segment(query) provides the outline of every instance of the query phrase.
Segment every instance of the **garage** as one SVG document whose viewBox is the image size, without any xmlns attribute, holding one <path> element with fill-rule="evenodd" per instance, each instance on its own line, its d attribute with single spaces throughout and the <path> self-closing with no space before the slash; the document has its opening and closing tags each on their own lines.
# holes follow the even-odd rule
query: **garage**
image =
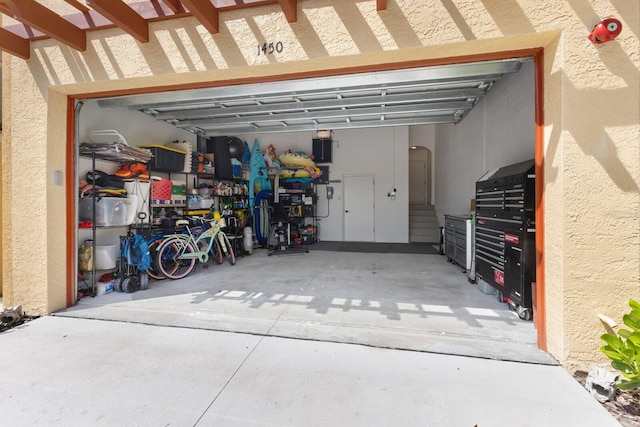
<svg viewBox="0 0 640 427">
<path fill-rule="evenodd" d="M 604 318 L 620 319 L 626 307 L 620 302 L 637 291 L 637 227 L 628 227 L 637 217 L 637 143 L 638 103 L 628 93 L 638 93 L 637 22 L 626 18 L 637 15 L 637 4 L 600 0 L 590 3 L 548 2 L 497 7 L 486 2 L 432 2 L 426 7 L 405 1 L 248 1 L 214 0 L 207 2 L 126 0 L 114 2 L 53 0 L 10 2 L 3 6 L 3 84 L 3 236 L 3 302 L 42 315 L 76 306 L 78 251 L 94 231 L 78 231 L 78 175 L 88 170 L 78 159 L 77 147 L 95 130 L 116 130 L 134 146 L 185 140 L 198 149 L 198 137 L 232 136 L 278 150 L 313 151 L 313 140 L 329 131 L 333 161 L 319 165 L 328 169 L 329 184 L 316 183 L 318 223 L 318 241 L 297 257 L 309 259 L 326 252 L 351 255 L 345 248 L 362 240 L 374 247 L 385 245 L 385 260 L 393 245 L 419 246 L 434 238 L 416 232 L 413 207 L 417 193 L 427 201 L 439 227 L 450 217 L 463 216 L 471 211 L 475 182 L 488 171 L 535 157 L 536 185 L 536 291 L 538 313 L 533 313 L 535 341 L 565 365 L 587 367 L 597 358 Z M 356 82 L 354 93 L 342 87 L 333 93 L 321 84 L 323 79 L 396 72 L 512 60 L 522 61 L 519 72 L 503 75 L 472 108 L 441 109 L 425 114 L 432 120 L 452 115 L 462 119 L 458 124 L 430 122 L 407 106 L 416 90 L 394 87 L 372 95 L 369 87 L 391 82 Z M 292 92 L 302 89 L 280 85 L 317 79 L 316 98 L 302 101 L 310 111 L 335 96 L 342 100 L 313 119 L 306 110 L 288 111 L 290 122 L 244 99 L 227 99 L 225 107 L 205 106 L 221 120 L 220 108 L 234 109 L 234 117 L 220 128 L 205 122 L 212 117 L 181 117 L 152 95 L 174 95 L 266 84 L 283 97 L 272 104 L 293 104 Z M 344 206 L 352 182 L 373 188 L 373 218 L 361 223 L 367 236 L 352 237 Z M 599 44 L 587 36 L 607 15 L 619 18 L 623 29 L 618 37 Z M 422 253 L 424 259 L 436 259 L 459 276 L 463 285 L 479 294 L 458 265 L 446 262 L 446 256 Z M 445 309 L 415 296 L 396 300 L 434 311 Z M 239 259 L 236 265 L 211 265 L 211 274 L 254 262 L 254 254 Z M 379 104 L 349 105 L 359 96 L 378 97 Z M 383 262 L 353 261 L 349 268 L 367 264 L 378 275 Z M 299 128 L 293 132 L 254 132 L 272 126 Z M 338 262 L 319 262 L 309 280 Z M 498 95 L 523 76 L 529 88 L 514 83 L 508 96 Z M 366 121 L 386 122 L 398 119 L 395 126 L 367 126 Z M 287 256 L 265 257 L 265 265 L 281 263 Z M 349 296 L 335 294 L 341 311 Z M 331 242 L 344 246 L 330 251 L 320 249 Z M 150 108 L 134 104 L 139 95 Z M 23 215 L 41 206 L 40 215 Z M 231 285 L 214 291 L 237 291 Z M 116 103 L 126 98 L 133 108 Z M 412 263 L 428 267 L 421 257 Z M 263 102 L 269 93 L 257 91 Z M 400 254 L 405 259 L 419 254 Z"/>
<path fill-rule="evenodd" d="M 230 178 L 244 184 L 244 176 L 228 177 L 187 168 L 183 170 L 150 170 L 150 174 L 196 194 L 199 188 L 213 187 L 212 209 L 222 212 L 226 221 L 252 227 L 254 253 L 237 246 L 235 266 L 196 263 L 195 271 L 181 280 L 150 280 L 145 289 L 131 294 L 111 292 L 111 281 L 92 283 L 106 272 L 87 272 L 78 283 L 79 297 L 87 284 L 108 294 L 82 299 L 61 315 L 166 324 L 269 335 L 353 343 L 541 363 L 555 363 L 551 357 L 537 348 L 534 324 L 522 320 L 493 294 L 497 291 L 484 282 L 480 291 L 470 266 L 446 253 L 441 238 L 445 215 L 470 216 L 476 181 L 489 169 L 533 158 L 534 68 L 532 57 L 259 83 L 79 100 L 76 106 L 77 147 L 113 132 L 130 145 L 179 147 L 213 158 L 210 167 L 228 169 L 216 156 L 228 160 L 230 153 L 217 151 L 214 144 L 244 141 L 247 152 L 254 143 L 266 151 L 318 154 L 316 144 L 322 144 L 327 153 L 322 163 L 324 179 L 302 181 L 305 195 L 312 196 L 311 211 L 291 223 L 297 230 L 303 222 L 312 230 L 310 243 L 271 247 L 260 235 L 255 214 L 243 221 L 244 209 L 229 211 L 228 200 L 214 187 Z M 145 206 L 137 209 L 151 214 L 148 221 L 134 219 L 125 224 L 131 232 L 176 232 L 175 220 L 203 213 L 184 204 L 184 194 L 177 193 L 163 203 L 144 193 Z M 78 229 L 77 245 L 81 248 L 90 232 L 97 248 L 115 248 L 125 228 Z M 93 165 L 85 153 L 78 158 L 78 180 L 89 172 L 112 173 L 121 166 L 98 158 Z M 302 184 L 280 177 L 280 197 Z M 431 230 L 415 231 L 416 223 L 432 220 Z M 161 227 L 158 216 L 174 219 Z M 428 213 L 414 213 L 416 207 L 428 207 Z M 371 194 L 369 201 L 362 202 L 361 193 Z M 271 199 L 269 209 L 274 211 L 279 204 Z"/>
</svg>

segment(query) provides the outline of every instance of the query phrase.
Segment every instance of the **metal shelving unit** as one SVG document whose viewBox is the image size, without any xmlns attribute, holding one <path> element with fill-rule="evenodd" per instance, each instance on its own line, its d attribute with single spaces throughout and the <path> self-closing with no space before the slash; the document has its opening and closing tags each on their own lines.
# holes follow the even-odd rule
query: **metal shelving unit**
<svg viewBox="0 0 640 427">
<path fill-rule="evenodd" d="M 131 147 L 126 152 L 109 150 L 105 150 L 100 147 L 100 142 L 90 144 L 81 144 L 81 150 L 78 157 L 91 159 L 91 171 L 94 177 L 96 173 L 96 160 L 104 161 L 120 165 L 130 162 L 135 162 L 148 163 L 147 158 L 139 157 L 134 154 L 138 147 Z M 91 226 L 92 243 L 91 246 L 91 270 L 80 270 L 79 265 L 77 270 L 91 273 L 91 285 L 92 295 L 96 296 L 97 273 L 106 272 L 112 272 L 117 269 L 96 269 L 96 252 L 97 229 L 107 229 L 130 228 L 130 224 L 109 226 L 97 226 L 97 204 L 98 198 L 95 191 L 91 191 L 91 203 L 92 207 L 91 212 L 92 217 Z M 104 134 L 105 138 L 113 138 L 114 141 L 104 145 L 124 144 L 127 145 L 123 138 L 114 131 L 110 131 Z M 77 230 L 82 230 L 77 224 Z"/>
</svg>

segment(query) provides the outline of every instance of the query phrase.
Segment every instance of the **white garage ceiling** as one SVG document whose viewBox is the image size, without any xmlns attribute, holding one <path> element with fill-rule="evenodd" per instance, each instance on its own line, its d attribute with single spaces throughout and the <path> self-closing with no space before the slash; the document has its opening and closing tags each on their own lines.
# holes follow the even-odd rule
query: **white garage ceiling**
<svg viewBox="0 0 640 427">
<path fill-rule="evenodd" d="M 98 104 L 103 108 L 115 107 L 141 111 L 156 118 L 197 134 L 207 136 L 284 132 L 347 128 L 455 123 L 460 122 L 499 79 L 508 74 L 517 73 L 526 59 L 515 59 L 429 67 L 274 82 L 125 96 L 99 99 Z"/>
</svg>

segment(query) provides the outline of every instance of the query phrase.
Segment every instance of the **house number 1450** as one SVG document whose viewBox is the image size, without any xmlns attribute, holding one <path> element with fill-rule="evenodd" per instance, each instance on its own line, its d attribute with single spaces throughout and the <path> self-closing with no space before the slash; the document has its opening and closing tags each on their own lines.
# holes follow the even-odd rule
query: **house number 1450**
<svg viewBox="0 0 640 427">
<path fill-rule="evenodd" d="M 272 43 L 263 43 L 262 45 L 258 45 L 258 57 L 262 54 L 266 55 L 268 54 L 281 53 L 283 50 L 283 46 L 282 42 L 278 42 L 276 43 L 270 42 Z"/>
</svg>

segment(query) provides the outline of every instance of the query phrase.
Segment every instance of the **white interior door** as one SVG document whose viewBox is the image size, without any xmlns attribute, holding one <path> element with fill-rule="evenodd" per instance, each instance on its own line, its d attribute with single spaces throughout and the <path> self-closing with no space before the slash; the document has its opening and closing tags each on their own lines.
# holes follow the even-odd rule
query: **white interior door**
<svg viewBox="0 0 640 427">
<path fill-rule="evenodd" d="M 426 205 L 427 201 L 427 165 L 425 160 L 419 159 L 417 160 L 410 160 L 409 165 L 409 203 L 412 204 Z"/>
<path fill-rule="evenodd" d="M 344 241 L 373 242 L 375 237 L 374 230 L 374 175 L 346 175 L 344 179 Z"/>
</svg>

